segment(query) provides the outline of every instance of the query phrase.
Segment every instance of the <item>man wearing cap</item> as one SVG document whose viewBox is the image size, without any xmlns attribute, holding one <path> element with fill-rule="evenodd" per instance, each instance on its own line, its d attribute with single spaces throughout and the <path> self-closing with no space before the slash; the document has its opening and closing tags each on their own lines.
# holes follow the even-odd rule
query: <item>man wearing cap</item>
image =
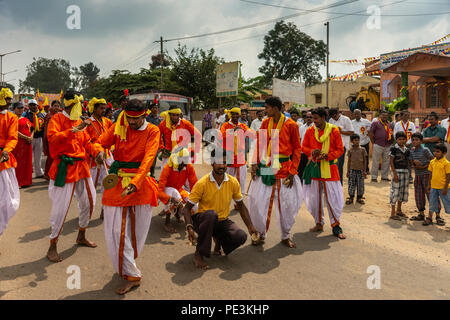
<svg viewBox="0 0 450 320">
<path fill-rule="evenodd" d="M 17 166 L 15 170 L 18 183 L 20 188 L 30 186 L 32 185 L 32 174 L 33 170 L 32 161 L 32 144 L 34 132 L 34 128 L 32 123 L 25 117 L 23 115 L 24 110 L 24 106 L 21 102 L 17 102 L 13 104 L 13 111 L 18 118 L 18 142 L 16 147 L 13 151 L 13 154 L 17 161 Z"/>
<path fill-rule="evenodd" d="M 244 123 L 240 122 L 241 108 L 235 107 L 229 110 L 225 110 L 226 114 L 229 116 L 230 120 L 222 124 L 220 130 L 222 135 L 218 137 L 218 143 L 223 149 L 227 151 L 228 157 L 227 164 L 228 166 L 227 173 L 236 178 L 240 184 L 242 194 L 244 194 L 245 190 L 247 175 L 247 167 L 245 159 L 245 137 L 251 136 L 254 140 L 255 132 L 249 129 L 249 127 Z"/>
<path fill-rule="evenodd" d="M 107 105 L 105 99 L 98 99 L 94 96 L 89 102 L 88 106 L 89 112 L 92 115 L 89 119 L 91 122 L 93 124 L 87 127 L 87 131 L 91 138 L 91 142 L 95 143 L 101 135 L 107 131 L 112 125 L 112 121 L 104 117 Z M 97 164 L 94 158 L 91 157 L 90 164 L 90 171 L 92 180 L 96 189 L 99 184 L 101 188 L 101 194 L 103 194 L 103 189 L 102 180 L 106 177 L 107 173 L 104 164 L 98 165 Z M 107 154 L 107 158 L 105 162 L 106 165 L 109 166 L 113 163 L 114 159 L 110 150 L 108 150 Z M 104 214 L 104 210 L 102 206 L 100 218 L 103 219 Z"/>
<path fill-rule="evenodd" d="M 50 246 L 46 257 L 53 262 L 63 261 L 57 251 L 57 242 L 67 215 L 73 196 L 78 200 L 79 218 L 79 231 L 76 244 L 94 248 L 96 244 L 86 239 L 85 235 L 95 204 L 95 188 L 91 179 L 89 163 L 89 154 L 95 157 L 98 151 L 94 149 L 90 136 L 85 128 L 92 123 L 88 120 L 80 120 L 82 109 L 79 97 L 73 92 L 66 92 L 64 96 L 64 112 L 55 114 L 50 120 L 47 131 L 48 139 L 50 146 L 50 155 L 54 160 L 49 171 L 50 182 L 49 187 L 49 196 L 52 202 Z"/>
<path fill-rule="evenodd" d="M 191 137 L 196 136 L 194 140 L 194 150 L 196 154 L 200 151 L 201 143 L 201 132 L 196 129 L 193 124 L 186 120 L 181 118 L 182 114 L 181 109 L 176 106 L 171 106 L 168 111 L 162 112 L 161 116 L 164 120 L 159 125 L 161 135 L 160 140 L 160 151 L 161 149 L 160 159 L 162 162 L 161 171 L 167 163 L 172 152 L 176 152 L 183 148 L 187 147 L 190 150 L 189 146 L 191 142 Z"/>
<path fill-rule="evenodd" d="M 43 145 L 44 123 L 45 115 L 39 111 L 38 104 L 35 99 L 31 99 L 28 103 L 29 110 L 25 112 L 24 116 L 33 124 L 34 129 L 34 133 L 32 145 L 34 165 L 34 172 L 36 178 L 43 177 L 44 173 L 41 162 L 43 150 Z"/>
<path fill-rule="evenodd" d="M 17 166 L 17 162 L 12 152 L 16 146 L 18 141 L 18 117 L 12 113 L 7 111 L 12 101 L 13 94 L 9 88 L 2 88 L 0 91 L 0 235 L 2 235 L 7 226 L 10 219 L 18 210 L 20 202 L 20 196 L 18 183 L 16 178 L 15 167 Z"/>
<path fill-rule="evenodd" d="M 163 169 L 160 176 L 158 184 L 158 199 L 165 204 L 164 211 L 166 218 L 164 229 L 168 232 L 173 233 L 177 231 L 170 225 L 170 219 L 171 211 L 174 210 L 178 222 L 182 222 L 179 214 L 183 204 L 189 196 L 189 192 L 188 192 L 182 188 L 188 182 L 191 191 L 197 181 L 196 171 L 190 161 L 190 155 L 187 149 L 183 148 L 179 153 L 172 153 L 167 164 Z M 197 208 L 193 208 L 195 213 Z"/>
<path fill-rule="evenodd" d="M 104 206 L 104 225 L 106 242 L 110 258 L 116 271 L 123 280 L 116 292 L 123 295 L 133 288 L 140 285 L 142 274 L 136 265 L 136 259 L 144 246 L 149 230 L 153 207 L 157 206 L 158 187 L 155 180 L 150 177 L 149 170 L 157 154 L 160 138 L 160 133 L 157 127 L 148 123 L 145 118 L 147 109 L 143 102 L 137 99 L 131 99 L 127 104 L 124 110 L 119 116 L 117 122 L 100 137 L 94 145 L 102 150 L 97 154 L 97 161 L 101 162 L 106 159 L 105 150 L 114 148 L 114 162 L 109 170 L 110 174 L 118 174 L 118 184 L 105 190 L 101 201 Z"/>
</svg>

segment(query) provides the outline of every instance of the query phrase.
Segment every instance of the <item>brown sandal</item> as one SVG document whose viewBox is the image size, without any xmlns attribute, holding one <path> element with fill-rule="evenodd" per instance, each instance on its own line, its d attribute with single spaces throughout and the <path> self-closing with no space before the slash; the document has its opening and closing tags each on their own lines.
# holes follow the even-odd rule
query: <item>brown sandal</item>
<svg viewBox="0 0 450 320">
<path fill-rule="evenodd" d="M 365 204 L 365 201 L 361 198 L 356 200 L 357 202 L 357 203 L 361 204 Z"/>
<path fill-rule="evenodd" d="M 432 219 L 430 217 L 426 217 L 424 222 L 423 223 L 424 226 L 432 225 L 433 223 Z"/>
</svg>

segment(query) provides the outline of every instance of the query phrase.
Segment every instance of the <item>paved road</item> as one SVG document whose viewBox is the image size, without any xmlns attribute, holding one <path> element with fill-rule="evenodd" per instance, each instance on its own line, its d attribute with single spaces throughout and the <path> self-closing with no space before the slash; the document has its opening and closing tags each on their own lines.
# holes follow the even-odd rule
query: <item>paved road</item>
<svg viewBox="0 0 450 320">
<path fill-rule="evenodd" d="M 280 232 L 275 219 L 271 225 L 266 243 L 263 247 L 254 247 L 248 242 L 228 257 L 214 257 L 208 260 L 212 269 L 204 272 L 196 269 L 192 263 L 193 248 L 187 244 L 183 224 L 176 227 L 177 233 L 169 235 L 162 230 L 162 218 L 157 215 L 162 207 L 155 208 L 147 242 L 137 262 L 144 275 L 141 287 L 124 297 L 114 294 L 118 281 L 106 250 L 102 222 L 99 218 L 100 196 L 97 197 L 96 210 L 86 235 L 99 245 L 96 249 L 75 246 L 78 223 L 76 201 L 72 205 L 59 241 L 59 249 L 64 261 L 56 264 L 48 262 L 45 256 L 48 247 L 50 230 L 49 223 L 51 203 L 48 197 L 46 180 L 36 179 L 33 187 L 21 190 L 21 206 L 0 241 L 0 299 L 449 299 L 450 268 L 448 262 L 450 251 L 450 233 L 446 227 L 423 227 L 420 223 L 388 221 L 388 184 L 366 182 L 366 206 L 346 206 L 343 219 L 343 228 L 349 239 L 341 241 L 332 236 L 328 219 L 323 234 L 312 234 L 307 230 L 315 223 L 303 205 L 292 232 L 297 249 L 288 249 L 280 244 Z M 367 268 L 372 265 L 380 267 L 381 289 L 368 290 L 367 285 Z M 79 265 L 81 272 L 81 289 L 67 289 L 68 269 L 71 265 Z M 209 171 L 209 166 L 204 165 L 196 167 L 199 177 Z M 411 201 L 405 207 L 411 214 L 414 209 L 413 194 L 410 190 Z M 239 214 L 233 213 L 231 218 L 243 226 Z"/>
</svg>

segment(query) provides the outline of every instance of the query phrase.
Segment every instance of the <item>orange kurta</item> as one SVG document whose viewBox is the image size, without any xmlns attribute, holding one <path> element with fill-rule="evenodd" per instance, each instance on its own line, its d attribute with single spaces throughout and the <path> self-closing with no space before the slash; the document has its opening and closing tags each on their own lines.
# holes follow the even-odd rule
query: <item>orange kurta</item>
<svg viewBox="0 0 450 320">
<path fill-rule="evenodd" d="M 170 198 L 163 190 L 167 187 L 171 187 L 175 189 L 179 192 L 183 199 L 187 198 L 189 195 L 187 191 L 183 189 L 183 187 L 188 179 L 191 191 L 197 181 L 196 173 L 192 164 L 187 164 L 187 166 L 180 171 L 166 165 L 161 173 L 159 180 L 158 187 L 158 194 L 159 200 L 165 204 L 167 204 Z"/>
<path fill-rule="evenodd" d="M 223 123 L 220 129 L 221 134 L 218 138 L 218 142 L 224 150 L 235 153 L 234 154 L 233 164 L 229 165 L 232 167 L 238 167 L 242 166 L 246 164 L 245 157 L 245 134 L 241 134 L 237 134 L 236 139 L 237 147 L 235 151 L 234 136 L 234 128 L 238 125 L 242 129 L 244 133 L 248 131 L 247 135 L 250 138 L 254 138 L 256 133 L 245 124 L 240 122 L 236 125 L 230 121 Z M 228 142 L 231 146 L 227 146 L 227 138 L 232 140 L 233 143 Z"/>
<path fill-rule="evenodd" d="M 17 168 L 17 162 L 12 152 L 16 146 L 18 142 L 18 117 L 14 114 L 6 110 L 5 110 L 0 113 L 0 155 L 3 151 L 7 151 L 9 156 L 9 160 L 0 164 L 0 171 L 11 168 Z"/>
<path fill-rule="evenodd" d="M 194 152 L 196 153 L 200 152 L 201 143 L 202 141 L 201 137 L 201 133 L 195 128 L 193 124 L 188 121 L 184 119 L 180 119 L 179 123 L 176 125 L 175 130 L 181 130 L 178 132 L 176 131 L 176 137 L 177 145 L 184 147 L 189 147 L 191 140 L 191 136 L 196 136 L 195 139 Z M 161 133 L 159 149 L 167 149 L 172 151 L 172 139 L 171 141 L 172 134 L 172 130 L 168 129 L 165 120 L 159 124 L 159 129 Z M 186 130 L 191 135 L 188 137 L 183 137 L 185 131 L 182 130 Z"/>
<path fill-rule="evenodd" d="M 287 117 L 280 131 L 278 140 L 279 142 L 278 153 L 282 155 L 291 157 L 291 160 L 281 163 L 281 169 L 274 175 L 278 179 L 286 178 L 289 174 L 296 175 L 300 161 L 302 149 L 300 142 L 299 128 L 296 122 Z M 259 151 L 260 144 L 265 145 L 266 151 L 269 144 L 268 129 L 270 118 L 268 118 L 263 121 L 257 136 L 257 145 L 258 151 L 256 155 L 258 158 L 258 163 L 261 161 L 258 157 L 265 154 Z M 271 148 L 272 152 L 276 149 L 272 142 Z M 278 124 L 274 123 L 273 131 Z"/>
<path fill-rule="evenodd" d="M 122 178 L 119 177 L 119 182 L 117 186 L 111 189 L 104 189 L 102 205 L 124 207 L 149 204 L 152 206 L 157 206 L 157 200 L 158 188 L 155 180 L 148 175 L 152 164 L 156 156 L 158 149 L 160 137 L 160 133 L 158 127 L 146 122 L 146 126 L 138 130 L 132 130 L 128 125 L 126 140 L 121 141 L 119 136 L 114 134 L 115 124 L 108 129 L 97 141 L 94 145 L 104 151 L 114 146 L 114 158 L 116 161 L 131 162 L 141 162 L 140 168 L 134 169 L 121 169 L 127 173 L 137 173 L 132 179 L 130 183 L 136 186 L 137 191 L 123 198 L 121 195 L 123 191 L 122 184 Z"/>
<path fill-rule="evenodd" d="M 330 161 L 338 159 L 344 152 L 344 148 L 340 132 L 338 128 L 333 128 L 330 137 L 330 146 L 328 154 L 328 160 Z M 311 158 L 312 150 L 316 149 L 321 150 L 322 148 L 322 143 L 318 142 L 314 136 L 315 132 L 315 125 L 306 130 L 302 146 L 303 153 L 309 157 L 307 158 Z M 331 178 L 326 179 L 322 179 L 313 178 L 313 180 L 330 181 L 340 181 L 339 173 L 337 164 L 330 165 Z M 319 130 L 319 137 L 323 136 L 324 130 Z"/>
<path fill-rule="evenodd" d="M 97 141 L 101 134 L 102 134 L 108 130 L 113 124 L 111 120 L 107 118 L 103 117 L 102 118 L 102 122 L 100 122 L 92 116 L 90 119 L 92 122 L 92 126 L 87 127 L 87 131 L 91 138 L 91 142 L 94 143 Z M 90 168 L 95 167 L 98 165 L 95 161 L 95 159 L 91 158 L 90 163 Z M 108 152 L 106 152 L 107 154 L 108 156 Z"/>
<path fill-rule="evenodd" d="M 58 165 L 61 161 L 61 156 L 65 155 L 69 157 L 83 159 L 85 160 L 75 161 L 73 165 L 68 165 L 67 170 L 66 183 L 71 183 L 90 177 L 89 162 L 89 155 L 95 156 L 98 152 L 90 142 L 91 138 L 86 129 L 76 133 L 72 132 L 72 128 L 79 125 L 82 121 L 78 120 L 74 121 L 70 119 L 67 113 L 63 112 L 54 115 L 49 122 L 47 130 L 47 134 L 49 145 L 50 156 L 54 160 L 49 171 L 49 177 L 53 180 L 55 180 L 58 169 Z"/>
</svg>

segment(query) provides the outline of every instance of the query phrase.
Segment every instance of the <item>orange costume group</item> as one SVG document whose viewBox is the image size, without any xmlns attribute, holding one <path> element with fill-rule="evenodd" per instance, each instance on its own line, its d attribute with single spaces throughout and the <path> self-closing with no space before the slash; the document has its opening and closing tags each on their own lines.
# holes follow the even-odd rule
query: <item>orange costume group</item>
<svg viewBox="0 0 450 320">
<path fill-rule="evenodd" d="M 269 228 L 272 212 L 276 207 L 278 214 L 278 219 L 281 231 L 281 236 L 282 240 L 289 239 L 290 231 L 295 221 L 295 218 L 303 202 L 303 195 L 301 182 L 297 174 L 297 169 L 299 165 L 301 154 L 301 149 L 299 131 L 298 125 L 292 119 L 288 118 L 281 114 L 280 120 L 275 124 L 273 118 L 268 118 L 264 120 L 257 135 L 257 151 L 255 154 L 255 161 L 258 165 L 257 177 L 255 181 L 252 181 L 249 190 L 248 206 L 251 219 L 255 227 L 261 234 L 264 237 Z M 289 189 L 284 183 L 289 174 L 293 175 L 293 185 Z"/>
<path fill-rule="evenodd" d="M 12 153 L 18 142 L 18 120 L 17 116 L 6 109 L 7 107 L 6 98 L 12 99 L 12 93 L 8 88 L 3 88 L 0 92 L 0 160 L 4 151 L 8 152 L 9 160 L 0 162 L 0 235 L 2 235 L 7 226 L 10 219 L 18 210 L 20 202 L 20 196 L 18 183 L 16 177 L 15 168 L 17 165 L 17 161 Z"/>
</svg>

